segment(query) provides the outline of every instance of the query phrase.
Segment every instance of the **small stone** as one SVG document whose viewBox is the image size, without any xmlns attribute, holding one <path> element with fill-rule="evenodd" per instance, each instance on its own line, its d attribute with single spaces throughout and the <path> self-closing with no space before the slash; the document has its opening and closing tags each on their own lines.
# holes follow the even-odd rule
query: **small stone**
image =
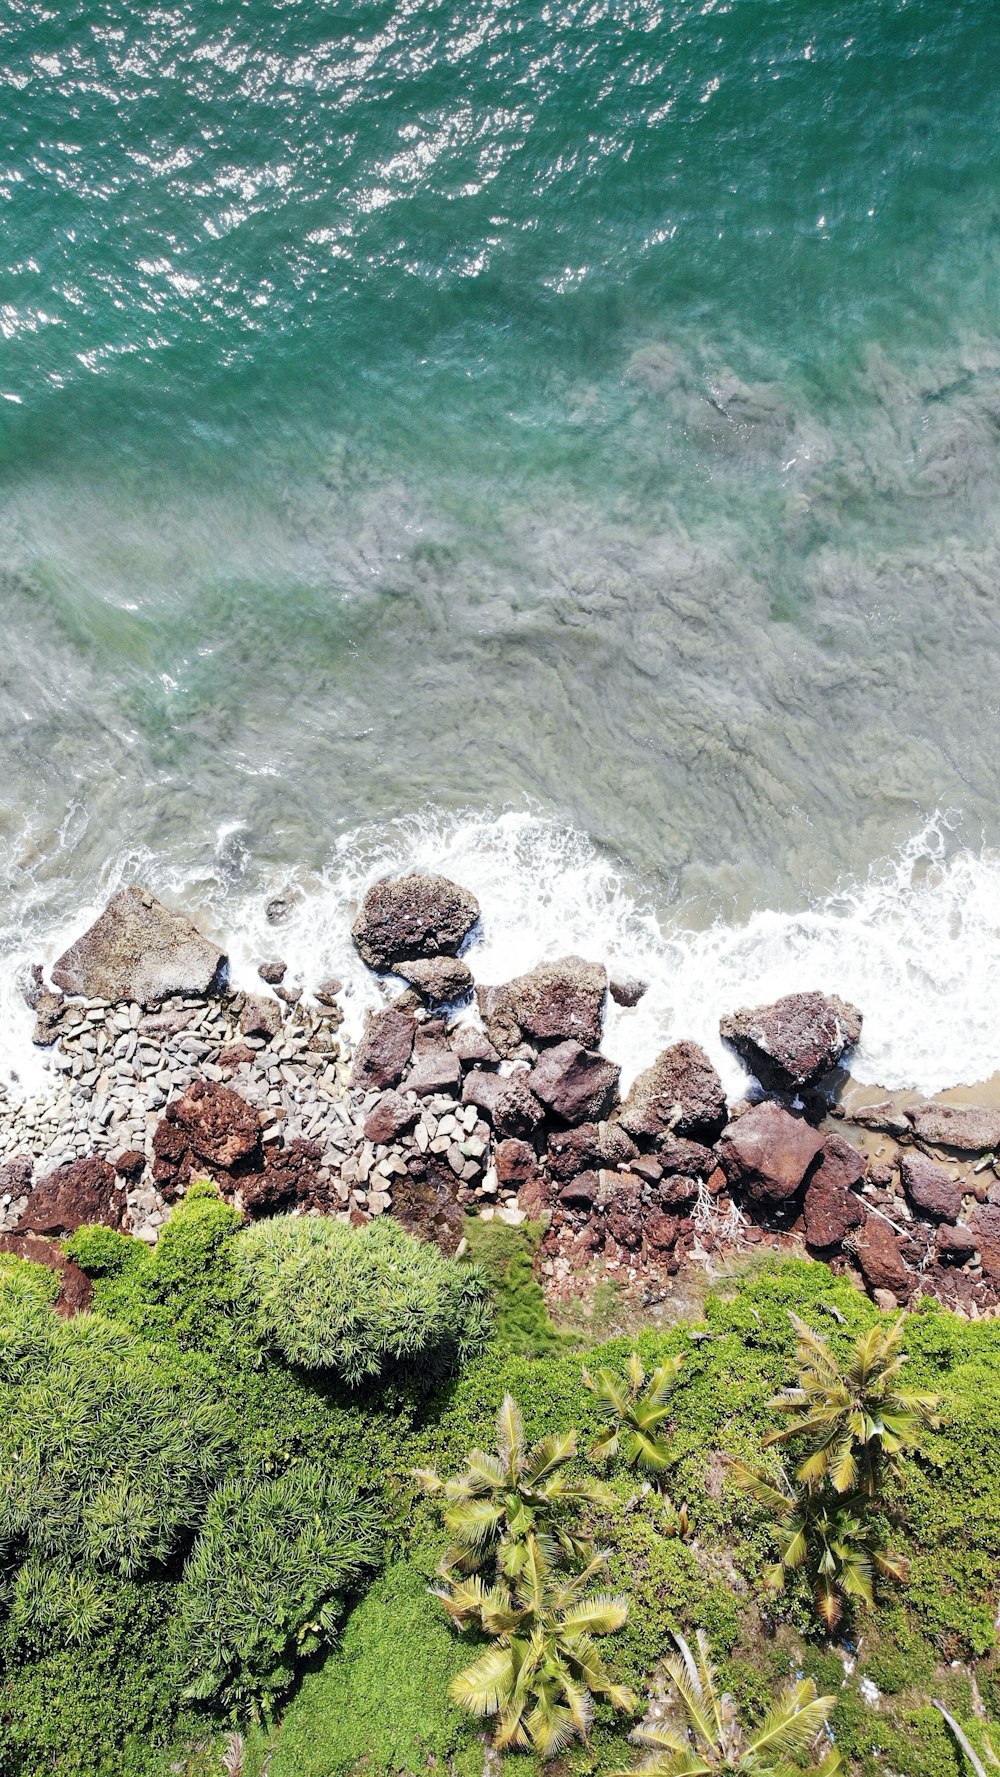
<svg viewBox="0 0 1000 1777">
<path fill-rule="evenodd" d="M 319 982 L 313 989 L 313 997 L 322 1005 L 331 1007 L 336 1005 L 337 997 L 343 990 L 343 983 L 339 978 L 329 977 Z"/>
<path fill-rule="evenodd" d="M 287 970 L 287 964 L 280 960 L 262 962 L 258 968 L 258 977 L 269 985 L 276 986 L 282 982 Z"/>
<path fill-rule="evenodd" d="M 611 999 L 617 1004 L 625 1008 L 632 1008 L 637 1005 L 648 990 L 648 983 L 638 977 L 630 976 L 612 976 L 609 981 L 609 991 Z"/>
</svg>

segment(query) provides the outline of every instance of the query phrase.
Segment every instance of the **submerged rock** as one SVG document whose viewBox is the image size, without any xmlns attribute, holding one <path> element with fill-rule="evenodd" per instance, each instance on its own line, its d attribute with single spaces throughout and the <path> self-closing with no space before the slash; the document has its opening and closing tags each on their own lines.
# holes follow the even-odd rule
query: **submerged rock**
<svg viewBox="0 0 1000 1777">
<path fill-rule="evenodd" d="M 648 991 L 648 983 L 638 977 L 626 976 L 612 977 L 609 981 L 609 991 L 611 999 L 618 1005 L 624 1008 L 634 1008 Z"/>
<path fill-rule="evenodd" d="M 113 1002 L 134 1001 L 144 1005 L 154 1004 L 174 994 L 205 996 L 217 989 L 224 976 L 228 959 L 183 915 L 164 907 L 150 892 L 137 884 L 117 891 L 93 925 L 59 958 L 52 971 L 53 982 L 67 993 Z"/>
<path fill-rule="evenodd" d="M 795 1195 L 815 1165 L 823 1149 L 823 1139 L 814 1128 L 772 1100 L 755 1106 L 727 1126 L 719 1139 L 716 1151 L 725 1176 L 734 1192 L 753 1203 L 771 1206 L 783 1204 Z"/>
<path fill-rule="evenodd" d="M 618 1121 L 636 1139 L 654 1139 L 668 1134 L 712 1142 L 725 1126 L 727 1114 L 725 1095 L 719 1075 L 705 1052 L 696 1042 L 682 1041 L 663 1050 L 654 1063 L 636 1078 L 622 1106 Z"/>
<path fill-rule="evenodd" d="M 816 991 L 787 995 L 772 1004 L 753 1008 L 742 1008 L 720 1020 L 720 1034 L 733 1047 L 763 1086 L 770 1091 L 795 1092 L 811 1085 L 827 1074 L 860 1039 L 862 1015 L 855 1007 L 834 996 L 828 997 Z"/>
<path fill-rule="evenodd" d="M 526 1039 L 542 1045 L 572 1039 L 586 1048 L 595 1048 L 600 1042 L 608 977 L 604 966 L 571 956 L 537 965 L 533 970 L 504 984 L 477 988 L 477 1001 L 489 1037 L 501 1056 L 512 1057 Z"/>
<path fill-rule="evenodd" d="M 417 959 L 455 955 L 481 914 L 477 897 L 445 877 L 413 873 L 399 878 L 385 878 L 372 885 L 366 893 L 351 932 L 356 946 L 366 964 L 380 971 L 391 970 L 396 964 Z"/>
</svg>

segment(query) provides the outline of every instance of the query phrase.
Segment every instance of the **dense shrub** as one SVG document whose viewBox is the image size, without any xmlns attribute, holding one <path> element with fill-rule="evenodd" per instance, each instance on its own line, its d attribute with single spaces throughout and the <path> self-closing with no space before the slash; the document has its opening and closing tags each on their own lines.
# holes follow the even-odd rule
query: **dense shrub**
<svg viewBox="0 0 1000 1777">
<path fill-rule="evenodd" d="M 261 1338 L 276 1347 L 288 1361 L 311 1370 L 330 1369 L 353 1385 L 381 1374 L 388 1365 L 418 1360 L 425 1376 L 444 1373 L 483 1345 L 489 1323 L 487 1293 L 477 1273 L 442 1256 L 435 1247 L 409 1236 L 394 1222 L 386 1218 L 360 1229 L 322 1218 L 277 1217 L 244 1230 L 234 1244 L 237 1270 L 256 1305 L 256 1325 Z"/>
</svg>

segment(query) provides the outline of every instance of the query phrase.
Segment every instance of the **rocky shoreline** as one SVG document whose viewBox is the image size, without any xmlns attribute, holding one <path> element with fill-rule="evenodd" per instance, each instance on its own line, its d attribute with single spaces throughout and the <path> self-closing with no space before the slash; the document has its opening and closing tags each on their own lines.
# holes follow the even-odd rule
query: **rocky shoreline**
<svg viewBox="0 0 1000 1777">
<path fill-rule="evenodd" d="M 720 1033 L 753 1075 L 747 1098 L 730 1106 L 711 1060 L 693 1041 L 669 1045 L 622 1095 L 618 1066 L 600 1051 L 606 997 L 633 1007 L 645 991 L 641 981 L 611 979 L 603 962 L 570 957 L 545 962 L 509 983 L 477 984 L 474 969 L 479 907 L 469 892 L 441 877 L 410 875 L 373 884 L 352 927 L 358 953 L 380 979 L 386 1000 L 354 1047 L 344 1033 L 338 981 L 290 983 L 282 960 L 261 959 L 259 993 L 231 990 L 225 954 L 140 886 L 119 891 L 93 926 L 54 964 L 49 985 L 37 967 L 24 982 L 52 1089 L 30 1101 L 0 1092 L 0 1247 L 59 1269 L 66 1312 L 86 1304 L 90 1285 L 65 1257 L 58 1241 L 86 1221 L 124 1228 L 151 1243 L 192 1179 L 209 1175 L 248 1218 L 291 1210 L 363 1221 L 385 1213 L 452 1253 L 460 1247 L 464 1215 L 545 1221 L 539 1272 L 554 1300 L 578 1294 L 596 1271 L 653 1303 L 695 1268 L 718 1267 L 758 1250 L 804 1251 L 855 1277 L 883 1308 L 912 1305 L 929 1294 L 974 1317 L 1000 1311 L 1000 1109 L 935 1100 L 852 1105 L 845 1063 L 861 1032 L 860 1010 L 811 990 L 724 1017 Z M 283 903 L 268 908 L 279 939 Z"/>
</svg>

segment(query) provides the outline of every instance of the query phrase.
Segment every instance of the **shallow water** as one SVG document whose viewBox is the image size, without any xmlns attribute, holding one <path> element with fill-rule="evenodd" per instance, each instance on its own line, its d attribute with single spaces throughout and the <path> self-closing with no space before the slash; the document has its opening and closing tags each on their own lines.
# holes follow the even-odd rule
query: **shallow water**
<svg viewBox="0 0 1000 1777">
<path fill-rule="evenodd" d="M 631 1047 L 777 985 L 828 985 L 862 1001 L 870 1078 L 926 1087 L 1000 1066 L 993 1009 L 1000 970 L 997 617 L 1000 558 L 1000 13 L 990 4 L 560 4 L 223 4 L 191 0 L 138 14 L 119 0 L 15 1 L 0 19 L 0 521 L 3 945 L 9 959 L 45 951 L 122 877 L 138 873 L 205 912 L 251 962 L 260 893 L 297 872 L 310 889 L 299 940 L 310 965 L 338 952 L 351 893 L 384 846 L 392 862 L 453 860 L 494 905 L 491 964 L 573 942 L 643 952 L 662 978 L 626 1041 Z M 24 1023 L 8 1012 L 7 1047 L 20 1045 Z"/>
</svg>

